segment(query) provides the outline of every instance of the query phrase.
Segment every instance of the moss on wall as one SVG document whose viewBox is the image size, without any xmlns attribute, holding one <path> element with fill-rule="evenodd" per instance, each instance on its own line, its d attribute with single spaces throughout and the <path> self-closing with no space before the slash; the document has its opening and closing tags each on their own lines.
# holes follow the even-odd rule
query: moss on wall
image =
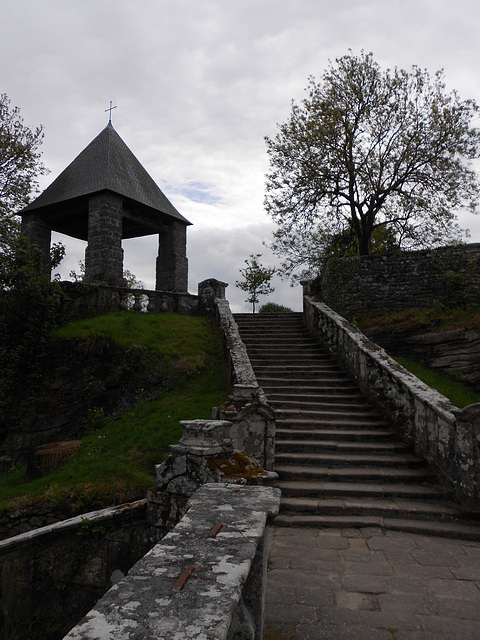
<svg viewBox="0 0 480 640">
<path fill-rule="evenodd" d="M 328 305 L 350 320 L 374 313 L 388 311 L 400 311 L 411 308 L 422 308 L 438 305 L 454 308 L 480 309 L 480 243 L 447 247 L 439 249 L 344 258 L 332 258 L 327 264 L 323 273 L 312 289 Z"/>
</svg>

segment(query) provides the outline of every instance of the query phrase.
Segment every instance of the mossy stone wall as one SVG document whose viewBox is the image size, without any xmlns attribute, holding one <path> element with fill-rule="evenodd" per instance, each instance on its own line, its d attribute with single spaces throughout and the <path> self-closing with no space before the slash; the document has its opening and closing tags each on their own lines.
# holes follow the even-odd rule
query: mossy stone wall
<svg viewBox="0 0 480 640">
<path fill-rule="evenodd" d="M 310 292 L 348 319 L 353 319 L 376 312 L 399 311 L 410 308 L 421 308 L 439 304 L 449 307 L 480 308 L 480 244 L 469 244 L 422 251 L 402 252 L 360 257 L 336 258 L 330 260 L 320 277 L 311 284 Z"/>
</svg>

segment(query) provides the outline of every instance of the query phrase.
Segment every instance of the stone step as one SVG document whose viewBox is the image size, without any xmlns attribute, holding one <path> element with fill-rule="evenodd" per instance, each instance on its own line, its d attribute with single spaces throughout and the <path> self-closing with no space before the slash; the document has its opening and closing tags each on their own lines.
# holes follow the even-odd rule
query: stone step
<svg viewBox="0 0 480 640">
<path fill-rule="evenodd" d="M 292 380 L 297 379 L 305 379 L 306 377 L 313 376 L 317 379 L 324 379 L 322 378 L 341 380 L 350 380 L 347 375 L 339 371 L 328 363 L 323 364 L 318 362 L 294 364 L 285 364 L 283 360 L 281 364 L 269 364 L 255 365 L 254 368 L 257 378 L 262 378 L 266 376 L 283 378 L 287 376 Z"/>
<path fill-rule="evenodd" d="M 311 466 L 304 464 L 276 464 L 275 470 L 278 474 L 281 481 L 303 480 L 322 481 L 373 483 L 421 483 L 433 478 L 432 474 L 423 469 L 380 467 L 376 462 L 374 466 L 339 466 L 319 465 Z"/>
<path fill-rule="evenodd" d="M 334 369 L 338 372 L 338 367 L 326 356 L 322 359 L 318 353 L 308 350 L 299 353 L 295 351 L 289 352 L 283 351 L 279 350 L 266 353 L 254 352 L 249 351 L 249 358 L 252 366 L 261 366 L 265 364 L 273 365 L 300 364 L 310 365 L 313 363 L 321 364 L 322 367 Z"/>
<path fill-rule="evenodd" d="M 462 512 L 448 501 L 445 492 L 438 485 L 434 476 L 401 440 L 401 434 L 363 398 L 357 385 L 337 364 L 326 347 L 313 339 L 303 325 L 302 314 L 289 314 L 285 317 L 263 317 L 245 314 L 235 317 L 257 378 L 276 414 L 276 468 L 279 478 L 276 484 L 282 490 L 281 511 L 274 523 L 281 526 L 356 527 L 374 526 L 413 532 L 480 540 L 480 528 L 467 519 L 461 520 Z"/>
<path fill-rule="evenodd" d="M 283 405 L 283 403 L 299 402 L 309 404 L 320 402 L 326 405 L 347 406 L 364 406 L 365 402 L 360 394 L 350 393 L 341 394 L 341 397 L 335 396 L 330 393 L 326 393 L 324 389 L 320 388 L 317 393 L 303 393 L 303 387 L 300 386 L 295 392 L 285 393 L 267 391 L 268 401 L 272 406 Z"/>
<path fill-rule="evenodd" d="M 375 409 L 359 396 L 353 398 L 349 398 L 347 402 L 343 401 L 343 397 L 335 398 L 334 402 L 329 396 L 325 398 L 320 395 L 312 395 L 301 394 L 294 395 L 284 394 L 282 398 L 279 394 L 268 394 L 268 403 L 277 409 L 317 409 L 321 410 L 334 408 L 338 411 L 357 411 L 368 410 L 375 413 Z"/>
<path fill-rule="evenodd" d="M 290 440 L 297 442 L 296 438 L 302 443 L 312 441 L 320 441 L 326 444 L 332 441 L 339 444 L 342 440 L 348 443 L 358 442 L 367 445 L 371 443 L 373 445 L 383 444 L 389 438 L 393 445 L 396 444 L 396 438 L 398 438 L 398 433 L 393 430 L 379 429 L 318 429 L 284 428 L 277 425 L 276 434 L 276 447 L 281 445 L 284 440 Z"/>
<path fill-rule="evenodd" d="M 299 439 L 283 438 L 282 435 L 277 433 L 276 438 L 275 449 L 276 453 L 307 453 L 336 452 L 346 454 L 362 453 L 373 454 L 379 453 L 383 454 L 388 453 L 405 453 L 410 452 L 410 447 L 402 442 L 393 440 L 379 441 L 354 441 L 333 439 L 329 440 L 309 439 Z"/>
<path fill-rule="evenodd" d="M 307 341 L 309 343 L 318 347 L 328 353 L 328 349 L 317 341 L 305 328 L 302 330 L 292 327 L 278 328 L 264 327 L 263 329 L 251 327 L 251 329 L 243 328 L 241 330 L 241 336 L 243 342 L 259 343 L 264 338 L 271 341 L 276 338 L 279 338 L 287 342 L 291 343 Z"/>
<path fill-rule="evenodd" d="M 278 480 L 276 486 L 282 490 L 282 498 L 293 497 L 312 497 L 317 499 L 349 497 L 361 499 L 366 498 L 399 498 L 426 501 L 436 500 L 445 501 L 445 493 L 438 487 L 432 484 L 398 483 L 385 481 L 376 483 L 364 481 L 329 481 L 301 480 L 297 481 L 287 480 Z"/>
<path fill-rule="evenodd" d="M 282 380 L 262 377 L 263 382 L 262 387 L 269 398 L 271 394 L 287 394 L 292 395 L 313 394 L 320 395 L 325 399 L 332 398 L 332 402 L 337 401 L 339 394 L 345 398 L 353 397 L 357 398 L 360 397 L 358 387 L 353 384 L 350 380 L 343 380 L 341 385 L 338 385 L 336 381 L 325 383 L 325 380 L 308 380 L 302 381 L 302 384 L 293 384 L 291 380 L 287 379 Z"/>
<path fill-rule="evenodd" d="M 314 358 L 310 359 L 297 358 L 290 361 L 283 359 L 276 363 L 266 358 L 262 360 L 262 364 L 258 364 L 255 358 L 250 360 L 257 377 L 274 376 L 288 377 L 297 374 L 303 379 L 307 376 L 312 375 L 319 379 L 323 377 L 335 377 L 339 379 L 348 379 L 348 377 L 327 361 L 323 363 Z"/>
<path fill-rule="evenodd" d="M 233 314 L 234 318 L 237 323 L 246 323 L 251 322 L 260 324 L 265 323 L 272 324 L 280 322 L 281 323 L 299 323 L 303 327 L 303 316 L 302 312 L 287 312 L 289 313 L 277 314 L 263 314 L 237 313 Z"/>
<path fill-rule="evenodd" d="M 398 517 L 410 519 L 414 518 L 435 519 L 446 521 L 457 520 L 463 516 L 462 512 L 459 508 L 442 501 L 427 501 L 402 498 L 364 498 L 358 497 L 330 498 L 292 497 L 281 499 L 280 513 L 295 515 L 299 514 L 308 515 L 368 516 L 373 515 L 384 517 Z"/>
<path fill-rule="evenodd" d="M 303 405 L 303 407 L 295 407 L 291 408 L 287 407 L 278 408 L 274 406 L 278 417 L 282 419 L 297 418 L 302 418 L 325 420 L 332 420 L 336 422 L 342 422 L 346 420 L 352 421 L 358 419 L 362 421 L 370 421 L 373 423 L 384 420 L 382 416 L 367 407 L 358 409 L 354 407 L 344 409 L 343 407 L 335 404 L 328 404 L 322 407 L 320 402 L 317 409 L 315 406 Z"/>
<path fill-rule="evenodd" d="M 312 341 L 315 341 L 315 339 L 304 326 L 293 323 L 286 325 L 277 324 L 274 326 L 265 325 L 256 327 L 253 324 L 249 325 L 236 323 L 243 340 L 244 338 L 247 339 L 258 340 L 260 336 L 289 336 L 295 338 L 307 338 Z"/>
<path fill-rule="evenodd" d="M 327 348 L 321 344 L 305 329 L 301 330 L 297 329 L 288 328 L 277 330 L 270 328 L 265 328 L 261 330 L 258 328 L 247 329 L 242 327 L 241 332 L 242 341 L 245 343 L 259 344 L 265 341 L 272 342 L 276 340 L 290 344 L 302 344 L 307 343 L 315 346 L 328 353 Z"/>
<path fill-rule="evenodd" d="M 330 469 L 334 467 L 348 467 L 373 468 L 377 471 L 384 468 L 402 468 L 407 467 L 411 470 L 424 466 L 424 462 L 411 454 L 403 453 L 386 453 L 382 451 L 359 453 L 351 453 L 339 451 L 297 452 L 290 451 L 284 452 L 275 452 L 276 469 L 280 476 L 279 467 L 286 465 L 300 465 L 301 467 L 315 465 L 315 469 L 327 467 Z"/>
<path fill-rule="evenodd" d="M 480 540 L 480 527 L 473 524 L 468 524 L 448 522 L 441 522 L 418 519 L 413 520 L 399 518 L 371 516 L 295 515 L 279 514 L 273 521 L 274 526 L 305 527 L 345 528 L 368 527 L 377 527 L 410 533 L 425 535 L 433 535 L 441 537 L 476 541 Z"/>
<path fill-rule="evenodd" d="M 358 429 L 363 429 L 370 430 L 375 427 L 387 428 L 391 425 L 385 421 L 381 420 L 373 421 L 368 419 L 354 418 L 346 416 L 337 419 L 330 417 L 323 418 L 315 417 L 308 417 L 305 416 L 297 418 L 287 417 L 289 418 L 280 417 L 276 419 L 276 424 L 282 428 L 318 429 L 321 428 L 335 428 L 351 430 Z"/>
<path fill-rule="evenodd" d="M 256 378 L 264 389 L 273 387 L 277 388 L 281 387 L 300 386 L 300 382 L 303 391 L 314 388 L 324 387 L 322 388 L 342 387 L 342 392 L 346 389 L 353 392 L 358 392 L 358 388 L 352 382 L 350 378 L 345 375 L 335 375 L 332 373 L 321 375 L 322 371 L 318 371 L 316 375 L 312 375 L 312 372 L 297 375 L 295 374 L 285 375 L 289 372 L 282 371 L 278 376 L 274 376 L 272 372 L 267 373 L 262 375 L 261 373 L 256 374 Z M 294 385 L 295 381 L 298 385 Z"/>
</svg>

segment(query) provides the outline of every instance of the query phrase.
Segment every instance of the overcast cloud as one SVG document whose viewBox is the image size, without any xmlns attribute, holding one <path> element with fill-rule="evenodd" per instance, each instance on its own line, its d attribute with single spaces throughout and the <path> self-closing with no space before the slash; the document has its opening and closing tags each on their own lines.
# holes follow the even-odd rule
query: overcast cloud
<svg viewBox="0 0 480 640">
<path fill-rule="evenodd" d="M 227 295 L 235 312 L 250 307 L 242 302 L 245 294 L 233 285 L 250 253 L 263 253 L 262 263 L 272 267 L 276 260 L 261 243 L 271 240 L 272 223 L 263 211 L 264 179 L 268 166 L 263 137 L 275 135 L 276 123 L 288 119 L 292 99 L 301 100 L 310 75 L 319 77 L 330 61 L 349 52 L 372 51 L 380 66 L 409 68 L 414 64 L 433 72 L 443 67 L 449 89 L 458 89 L 460 97 L 480 100 L 479 44 L 480 3 L 476 0 L 345 0 L 338 2 L 318 0 L 111 0 L 6 0 L 2 12 L 2 64 L 0 88 L 20 110 L 28 126 L 44 125 L 43 161 L 52 171 L 40 184 L 44 189 L 87 145 L 107 125 L 109 100 L 117 107 L 111 116 L 115 129 L 178 210 L 195 225 L 188 228 L 189 291 L 196 294 L 198 282 L 212 276 L 229 283 Z M 125 266 L 149 287 L 154 287 L 156 237 L 125 241 Z M 269 299 L 300 310 L 301 293 L 276 279 L 276 291 Z M 68 254 L 60 269 L 64 278 L 83 256 L 84 244 L 64 238 Z M 480 217 L 461 217 L 462 225 L 471 229 L 471 241 L 480 242 Z"/>
</svg>

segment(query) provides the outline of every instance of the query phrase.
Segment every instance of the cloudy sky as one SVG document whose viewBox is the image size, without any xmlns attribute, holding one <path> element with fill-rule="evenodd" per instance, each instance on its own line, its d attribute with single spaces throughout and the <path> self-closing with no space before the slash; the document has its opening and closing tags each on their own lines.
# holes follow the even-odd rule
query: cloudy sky
<svg viewBox="0 0 480 640">
<path fill-rule="evenodd" d="M 249 0 L 4 0 L 2 10 L 2 63 L 0 73 L 0 91 L 8 94 L 13 106 L 19 106 L 27 126 L 44 125 L 43 161 L 52 172 L 40 183 L 44 189 L 107 124 L 109 100 L 117 107 L 112 114 L 113 126 L 174 205 L 193 225 L 188 231 L 189 291 L 196 294 L 198 282 L 212 276 L 231 284 L 226 292 L 234 311 L 248 310 L 244 293 L 234 286 L 244 262 L 252 253 L 261 253 L 264 266 L 274 266 L 275 258 L 261 243 L 270 240 L 273 224 L 263 211 L 264 177 L 268 167 L 264 136 L 274 136 L 277 124 L 288 119 L 292 100 L 301 101 L 310 75 L 319 78 L 330 61 L 349 52 L 372 51 L 380 66 L 409 68 L 414 64 L 433 72 L 443 67 L 449 89 L 458 89 L 461 98 L 475 98 L 480 104 L 480 2 L 469 0 Z M 156 237 L 124 242 L 125 265 L 151 289 L 154 285 Z M 268 299 L 300 310 L 300 291 L 275 278 L 276 291 Z M 56 235 L 67 245 L 67 257 L 59 269 L 65 279 L 83 257 L 84 244 Z M 461 219 L 462 225 L 471 229 L 471 241 L 480 242 L 480 216 Z"/>
</svg>

